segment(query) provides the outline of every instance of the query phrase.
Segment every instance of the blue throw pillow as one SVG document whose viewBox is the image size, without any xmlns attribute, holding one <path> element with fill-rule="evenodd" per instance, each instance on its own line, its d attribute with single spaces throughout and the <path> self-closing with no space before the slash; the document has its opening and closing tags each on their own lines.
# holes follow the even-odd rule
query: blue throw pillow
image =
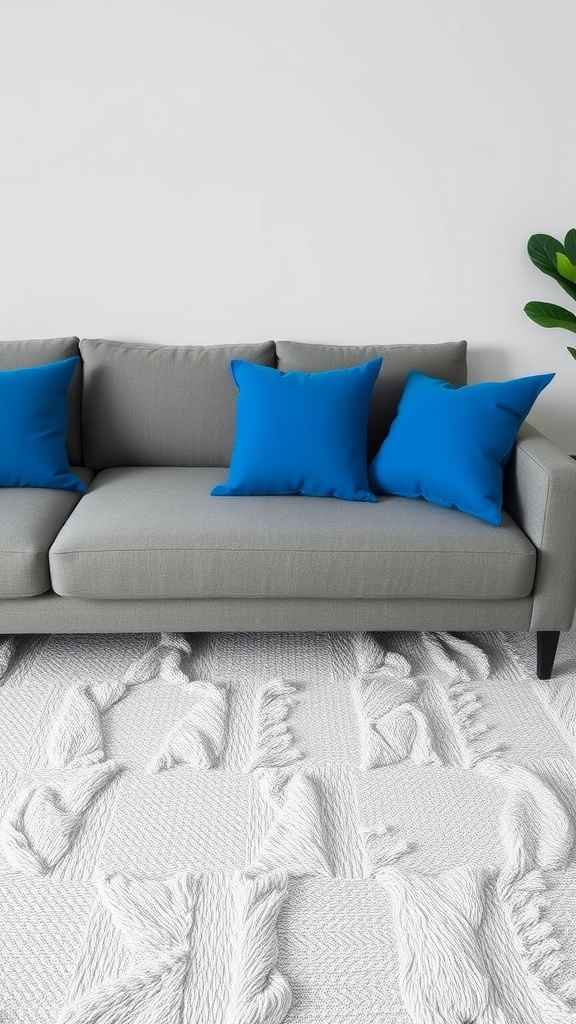
<svg viewBox="0 0 576 1024">
<path fill-rule="evenodd" d="M 67 420 L 67 392 L 73 374 L 79 361 L 78 356 L 35 367 L 0 371 L 0 487 L 24 487 L 49 488 L 85 492 L 87 486 L 70 471 L 66 448 Z"/>
<path fill-rule="evenodd" d="M 378 358 L 356 367 L 315 373 L 285 372 L 240 360 L 231 360 L 232 377 L 239 388 L 235 443 L 227 482 L 214 488 L 212 495 L 286 495 L 331 496 L 343 499 L 376 502 L 368 486 L 366 449 L 369 412 L 373 388 L 383 360 Z"/>
<path fill-rule="evenodd" d="M 457 509 L 496 525 L 501 523 L 503 473 L 514 447 L 519 428 L 540 393 L 553 380 L 554 374 L 539 375 L 504 382 L 482 383 L 460 387 L 411 371 L 389 433 L 369 467 L 369 480 L 374 493 L 425 499 L 440 506 Z"/>
</svg>

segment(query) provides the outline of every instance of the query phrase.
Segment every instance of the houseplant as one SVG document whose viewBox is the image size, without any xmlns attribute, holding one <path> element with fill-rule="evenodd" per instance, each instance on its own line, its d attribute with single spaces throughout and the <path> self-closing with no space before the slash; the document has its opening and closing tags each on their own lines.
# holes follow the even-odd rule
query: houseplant
<svg viewBox="0 0 576 1024">
<path fill-rule="evenodd" d="M 531 236 L 527 245 L 528 254 L 533 264 L 545 274 L 554 278 L 576 303 L 576 228 L 571 228 L 562 243 L 550 235 L 538 233 Z M 530 319 L 541 326 L 549 328 L 559 327 L 576 333 L 576 314 L 561 306 L 551 303 L 539 301 L 530 301 L 523 309 Z M 569 354 L 576 359 L 576 347 L 567 346 Z"/>
</svg>

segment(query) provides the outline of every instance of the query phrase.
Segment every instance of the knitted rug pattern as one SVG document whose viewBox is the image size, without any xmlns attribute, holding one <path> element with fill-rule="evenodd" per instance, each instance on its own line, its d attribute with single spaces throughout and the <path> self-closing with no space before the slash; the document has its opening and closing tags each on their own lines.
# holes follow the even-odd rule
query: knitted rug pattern
<svg viewBox="0 0 576 1024">
<path fill-rule="evenodd" d="M 423 633 L 349 634 L 182 634 L 5 638 L 0 643 L 0 1022 L 7 1024 L 386 1024 L 576 1024 L 576 633 L 562 638 L 554 681 L 534 679 L 534 638 L 524 635 Z"/>
</svg>

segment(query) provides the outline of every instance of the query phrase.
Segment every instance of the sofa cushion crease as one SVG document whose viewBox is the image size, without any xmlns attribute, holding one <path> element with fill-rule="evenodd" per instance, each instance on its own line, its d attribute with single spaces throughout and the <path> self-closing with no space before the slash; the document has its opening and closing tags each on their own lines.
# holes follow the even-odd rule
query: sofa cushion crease
<svg viewBox="0 0 576 1024">
<path fill-rule="evenodd" d="M 37 596 L 51 589 L 48 554 L 50 546 L 71 513 L 81 499 L 81 495 L 76 492 L 55 489 L 19 487 L 15 488 L 0 488 L 0 598 L 13 598 Z M 93 478 L 93 473 L 83 467 L 72 467 L 72 471 L 80 477 L 87 486 Z"/>
</svg>

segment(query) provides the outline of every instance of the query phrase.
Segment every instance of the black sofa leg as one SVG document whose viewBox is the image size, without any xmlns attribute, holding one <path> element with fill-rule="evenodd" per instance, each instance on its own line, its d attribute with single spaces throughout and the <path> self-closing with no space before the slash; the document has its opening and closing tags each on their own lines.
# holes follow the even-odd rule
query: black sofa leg
<svg viewBox="0 0 576 1024">
<path fill-rule="evenodd" d="M 546 680 L 551 678 L 557 648 L 560 634 L 559 631 L 537 631 L 537 677 L 542 680 Z"/>
</svg>

